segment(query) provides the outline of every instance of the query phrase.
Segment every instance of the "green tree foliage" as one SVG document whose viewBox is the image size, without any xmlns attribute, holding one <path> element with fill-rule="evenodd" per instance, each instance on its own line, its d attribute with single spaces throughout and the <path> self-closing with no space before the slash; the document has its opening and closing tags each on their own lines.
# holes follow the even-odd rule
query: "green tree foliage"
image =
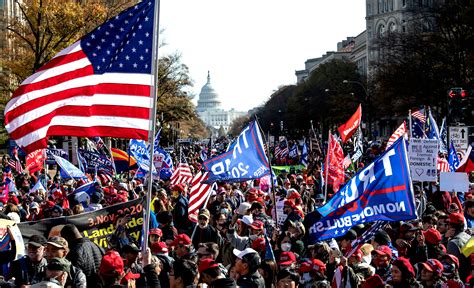
<svg viewBox="0 0 474 288">
<path fill-rule="evenodd" d="M 284 130 L 283 133 L 295 138 L 307 136 L 312 121 L 315 128 L 319 129 L 322 125 L 325 131 L 330 128 L 346 121 L 354 112 L 357 106 L 365 100 L 365 93 L 361 87 L 351 85 L 343 83 L 343 80 L 357 81 L 362 82 L 357 73 L 355 64 L 347 61 L 338 60 L 334 60 L 317 67 L 306 80 L 296 86 L 286 86 L 281 88 L 271 96 L 269 100 L 259 110 L 257 114 L 261 121 L 262 129 L 274 135 L 280 135 L 280 121 L 283 121 Z"/>
<path fill-rule="evenodd" d="M 250 120 L 250 118 L 248 115 L 244 115 L 237 118 L 232 122 L 230 126 L 229 133 L 232 137 L 237 137 L 245 127 L 246 126 L 247 126 Z"/>
</svg>

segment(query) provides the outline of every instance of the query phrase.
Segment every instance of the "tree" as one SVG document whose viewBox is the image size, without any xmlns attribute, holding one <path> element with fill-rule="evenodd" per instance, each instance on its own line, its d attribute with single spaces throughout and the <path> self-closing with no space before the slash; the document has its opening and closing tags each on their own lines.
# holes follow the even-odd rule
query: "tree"
<svg viewBox="0 0 474 288">
<path fill-rule="evenodd" d="M 376 73 L 371 80 L 372 92 L 374 103 L 377 107 L 378 116 L 395 114 L 402 115 L 406 114 L 408 110 L 423 105 L 430 105 L 434 111 L 445 115 L 447 106 L 447 90 L 451 87 L 471 87 L 473 83 L 474 45 L 474 6 L 473 1 L 454 1 L 446 1 L 442 6 L 433 8 L 429 13 L 419 14 L 408 22 L 410 28 L 405 32 L 391 32 L 380 38 L 377 42 L 381 58 L 375 63 Z"/>
<path fill-rule="evenodd" d="M 232 137 L 237 137 L 248 124 L 249 124 L 250 118 L 248 115 L 243 115 L 233 120 L 230 126 L 229 133 Z"/>
</svg>

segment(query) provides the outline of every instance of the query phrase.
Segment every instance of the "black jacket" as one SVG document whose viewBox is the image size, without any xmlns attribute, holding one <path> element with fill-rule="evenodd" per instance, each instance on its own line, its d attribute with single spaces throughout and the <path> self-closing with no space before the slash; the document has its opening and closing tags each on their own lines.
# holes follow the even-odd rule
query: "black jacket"
<svg viewBox="0 0 474 288">
<path fill-rule="evenodd" d="M 242 288 L 265 288 L 265 282 L 261 275 L 257 271 L 253 272 L 253 273 L 245 275 L 241 275 L 237 281 L 237 285 Z"/>
<path fill-rule="evenodd" d="M 97 274 L 102 258 L 104 254 L 104 250 L 91 241 L 87 238 L 82 238 L 77 240 L 70 247 L 70 251 L 66 257 L 71 263 L 74 266 L 81 269 L 85 276 L 89 285 L 92 285 L 98 281 Z"/>
<path fill-rule="evenodd" d="M 210 283 L 209 288 L 232 288 L 236 287 L 236 283 L 234 279 L 230 278 L 223 278 L 215 280 L 214 281 Z"/>
<path fill-rule="evenodd" d="M 15 284 L 18 288 L 22 285 L 30 285 L 38 283 L 42 281 L 42 278 L 46 269 L 47 261 L 44 257 L 38 265 L 34 265 L 30 260 L 31 259 L 27 256 L 19 259 L 11 262 L 10 266 L 8 279 L 15 278 Z"/>
<path fill-rule="evenodd" d="M 213 242 L 217 244 L 218 244 L 220 248 L 222 245 L 222 237 L 221 237 L 219 232 L 213 227 L 209 225 L 205 228 L 203 229 L 199 227 L 199 224 L 196 228 L 194 236 L 192 240 L 193 246 L 197 249 L 200 243 Z"/>
</svg>

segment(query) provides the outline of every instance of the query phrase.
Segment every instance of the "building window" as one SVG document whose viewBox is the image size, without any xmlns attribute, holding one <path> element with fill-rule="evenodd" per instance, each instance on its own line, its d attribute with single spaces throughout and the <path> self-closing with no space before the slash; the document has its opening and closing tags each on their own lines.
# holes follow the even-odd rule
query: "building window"
<svg viewBox="0 0 474 288">
<path fill-rule="evenodd" d="M 406 32 L 407 28 L 406 27 L 406 21 L 404 20 L 402 20 L 402 32 Z"/>
<path fill-rule="evenodd" d="M 402 0 L 402 7 L 405 8 L 406 6 L 406 0 Z"/>
<path fill-rule="evenodd" d="M 378 37 L 381 38 L 384 36 L 385 36 L 386 28 L 384 24 L 381 24 L 378 29 Z"/>
<path fill-rule="evenodd" d="M 383 13 L 383 0 L 379 0 L 378 3 L 378 13 Z"/>
<path fill-rule="evenodd" d="M 392 21 L 389 25 L 389 31 L 388 29 L 389 33 L 397 32 L 396 31 L 397 28 L 395 23 L 393 22 Z"/>
</svg>

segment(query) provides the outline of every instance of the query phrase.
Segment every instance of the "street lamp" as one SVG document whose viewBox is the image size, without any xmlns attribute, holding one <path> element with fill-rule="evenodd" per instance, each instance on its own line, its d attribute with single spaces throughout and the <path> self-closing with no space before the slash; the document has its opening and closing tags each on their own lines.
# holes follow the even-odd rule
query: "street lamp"
<svg viewBox="0 0 474 288">
<path fill-rule="evenodd" d="M 367 109 L 368 126 L 369 134 L 369 140 L 372 140 L 372 129 L 370 113 L 369 104 L 370 106 L 370 101 L 368 92 L 364 84 L 358 81 L 343 80 L 342 83 L 345 84 L 355 84 L 361 87 L 363 90 L 365 94 L 364 101 L 365 106 Z"/>
</svg>

